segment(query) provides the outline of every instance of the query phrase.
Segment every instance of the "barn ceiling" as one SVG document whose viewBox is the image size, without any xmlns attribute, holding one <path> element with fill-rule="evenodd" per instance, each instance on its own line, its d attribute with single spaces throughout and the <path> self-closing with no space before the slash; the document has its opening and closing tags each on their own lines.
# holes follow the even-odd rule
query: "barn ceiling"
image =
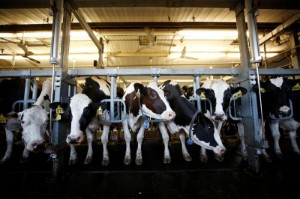
<svg viewBox="0 0 300 199">
<path fill-rule="evenodd" d="M 103 67 L 143 68 L 152 67 L 170 68 L 215 67 L 239 67 L 240 59 L 236 27 L 236 20 L 234 8 L 238 0 L 205 0 L 201 1 L 183 0 L 138 1 L 134 0 L 74 0 L 85 20 L 90 26 L 97 38 L 103 37 L 104 43 L 104 56 Z M 50 14 L 50 0 L 9 0 L 11 1 L 0 1 L 0 70 L 36 69 L 41 70 L 49 69 L 53 66 L 49 62 L 50 55 L 52 22 L 53 18 Z M 255 0 L 254 2 L 258 9 L 258 14 L 257 18 L 259 35 L 260 38 L 291 18 L 300 15 L 300 4 L 291 0 Z M 98 60 L 98 50 L 87 34 L 81 27 L 77 19 L 73 15 L 69 59 L 69 68 L 83 69 L 95 69 L 93 60 Z M 287 41 L 290 29 L 287 29 L 260 46 L 263 58 L 269 58 L 287 51 L 291 48 Z M 295 20 L 293 27 L 299 28 L 299 20 Z"/>
</svg>

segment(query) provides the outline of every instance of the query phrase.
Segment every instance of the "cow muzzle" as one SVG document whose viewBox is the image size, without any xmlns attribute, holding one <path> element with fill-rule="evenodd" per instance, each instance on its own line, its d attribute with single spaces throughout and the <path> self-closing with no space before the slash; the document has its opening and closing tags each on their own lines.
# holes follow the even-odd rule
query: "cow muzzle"
<svg viewBox="0 0 300 199">
<path fill-rule="evenodd" d="M 291 109 L 287 106 L 285 105 L 281 107 L 280 106 L 279 111 L 280 113 L 285 115 L 289 114 L 290 110 Z"/>
<path fill-rule="evenodd" d="M 83 137 L 81 133 L 81 136 L 75 136 L 71 135 L 67 136 L 67 138 L 66 142 L 70 144 L 78 144 L 82 142 L 83 141 Z"/>
<path fill-rule="evenodd" d="M 174 119 L 176 115 L 177 114 L 173 111 L 167 111 L 162 115 L 162 119 L 169 121 Z"/>
<path fill-rule="evenodd" d="M 226 114 L 223 113 L 219 114 L 216 113 L 212 115 L 212 119 L 216 121 L 223 121 L 227 120 L 227 118 Z"/>
<path fill-rule="evenodd" d="M 214 156 L 217 161 L 222 162 L 224 159 L 224 155 L 226 151 L 226 148 L 223 146 L 219 146 L 215 148 L 217 149 L 212 151 L 214 151 Z"/>
<path fill-rule="evenodd" d="M 39 141 L 37 141 L 31 144 L 33 145 L 31 145 L 32 151 L 33 151 L 37 152 L 36 151 L 44 150 L 46 146 L 46 142 L 43 140 Z"/>
</svg>

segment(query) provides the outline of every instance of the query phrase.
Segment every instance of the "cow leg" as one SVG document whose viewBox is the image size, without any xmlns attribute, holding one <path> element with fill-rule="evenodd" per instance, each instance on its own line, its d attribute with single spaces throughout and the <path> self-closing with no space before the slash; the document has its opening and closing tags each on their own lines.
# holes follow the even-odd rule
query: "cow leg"
<svg viewBox="0 0 300 199">
<path fill-rule="evenodd" d="M 141 148 L 144 136 L 144 132 L 145 130 L 144 125 L 140 125 L 140 127 L 139 131 L 137 135 L 137 141 L 138 145 L 136 153 L 136 159 L 135 161 L 136 165 L 141 165 L 143 162 L 142 154 L 142 150 Z"/>
<path fill-rule="evenodd" d="M 274 140 L 274 151 L 277 156 L 280 157 L 282 156 L 282 154 L 279 144 L 279 140 L 281 136 L 280 135 L 279 126 L 279 122 L 277 121 L 270 121 L 270 122 L 269 126 Z"/>
<path fill-rule="evenodd" d="M 297 133 L 294 129 L 293 131 L 289 131 L 289 135 L 291 142 L 293 150 L 296 154 L 300 155 L 300 151 L 296 140 L 297 134 Z"/>
<path fill-rule="evenodd" d="M 219 121 L 217 122 L 216 123 L 216 128 L 220 136 L 221 136 L 221 129 L 223 125 L 223 122 L 225 121 Z M 220 162 L 224 161 L 224 154 L 220 155 L 222 156 L 217 156 L 215 153 L 215 156 L 214 156 L 216 160 Z"/>
<path fill-rule="evenodd" d="M 131 151 L 130 146 L 131 138 L 131 134 L 128 127 L 128 123 L 127 118 L 125 118 L 122 123 L 124 133 L 124 137 L 126 144 L 126 150 L 124 159 L 124 163 L 125 165 L 129 165 L 131 162 Z"/>
<path fill-rule="evenodd" d="M 207 156 L 206 149 L 205 148 L 201 146 L 200 159 L 201 162 L 206 163 L 208 162 L 208 157 Z"/>
<path fill-rule="evenodd" d="M 163 163 L 171 163 L 171 159 L 169 150 L 168 146 L 169 140 L 169 136 L 166 128 L 164 124 L 164 122 L 159 122 L 159 127 L 162 137 L 164 145 L 164 158 Z"/>
<path fill-rule="evenodd" d="M 93 136 L 93 132 L 91 131 L 92 130 L 87 128 L 86 131 L 86 135 L 88 147 L 88 151 L 85 159 L 84 164 L 90 164 L 92 162 L 93 156 L 93 150 L 92 146 Z"/>
<path fill-rule="evenodd" d="M 288 120 L 281 121 L 279 125 L 284 129 L 288 131 L 292 146 L 293 150 L 296 154 L 300 154 L 300 151 L 296 140 L 297 132 L 298 127 L 299 129 L 300 123 L 296 121 L 292 118 Z"/>
<path fill-rule="evenodd" d="M 13 140 L 13 132 L 10 130 L 6 128 L 5 129 L 6 137 L 6 141 L 7 145 L 5 154 L 1 160 L 0 159 L 0 163 L 4 163 L 6 161 L 10 158 L 12 154 Z"/>
<path fill-rule="evenodd" d="M 184 160 L 188 162 L 191 161 L 192 161 L 192 159 L 186 147 L 186 138 L 184 133 L 180 132 L 179 137 L 181 142 L 182 152 Z"/>
<path fill-rule="evenodd" d="M 28 150 L 25 148 L 24 148 L 21 160 L 20 159 L 20 163 L 27 163 L 28 161 L 29 154 L 29 150 Z"/>
<path fill-rule="evenodd" d="M 242 122 L 237 122 L 238 131 L 241 144 L 240 146 L 241 148 L 241 154 L 244 160 L 247 160 L 248 159 L 248 155 L 245 142 L 244 131 L 244 126 Z"/>
<path fill-rule="evenodd" d="M 69 165 L 75 165 L 77 162 L 77 153 L 75 147 L 75 145 L 73 144 L 69 144 L 70 146 L 70 152 Z"/>
<path fill-rule="evenodd" d="M 108 141 L 108 137 L 110 129 L 110 125 L 103 125 L 103 132 L 101 137 L 101 141 L 103 145 L 103 155 L 102 164 L 103 166 L 107 166 L 109 163 L 109 155 L 107 147 Z"/>
</svg>

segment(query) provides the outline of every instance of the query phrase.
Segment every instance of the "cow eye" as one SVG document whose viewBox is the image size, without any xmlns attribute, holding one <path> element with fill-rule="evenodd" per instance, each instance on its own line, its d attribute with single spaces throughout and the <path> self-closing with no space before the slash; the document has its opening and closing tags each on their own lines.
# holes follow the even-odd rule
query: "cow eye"
<svg viewBox="0 0 300 199">
<path fill-rule="evenodd" d="M 157 96 L 155 92 L 152 92 L 150 95 L 151 100 L 152 99 L 155 99 Z"/>
</svg>

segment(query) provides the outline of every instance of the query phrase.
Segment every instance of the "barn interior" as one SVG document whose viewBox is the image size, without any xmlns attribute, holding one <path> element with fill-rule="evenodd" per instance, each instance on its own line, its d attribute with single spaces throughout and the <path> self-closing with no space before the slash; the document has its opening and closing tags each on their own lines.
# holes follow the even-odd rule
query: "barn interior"
<svg viewBox="0 0 300 199">
<path fill-rule="evenodd" d="M 35 79 L 40 83 L 46 78 L 52 76 L 53 72 L 61 70 L 78 83 L 83 83 L 85 77 L 92 75 L 104 76 L 122 86 L 134 81 L 145 83 L 155 80 L 160 83 L 168 79 L 176 80 L 181 85 L 194 85 L 210 78 L 221 78 L 231 82 L 241 81 L 258 68 L 261 75 L 284 74 L 299 78 L 299 65 L 300 57 L 299 40 L 300 4 L 293 0 L 208 0 L 201 1 L 179 0 L 143 1 L 121 0 L 64 0 L 11 0 L 0 2 L 0 78 L 22 77 L 28 79 Z M 273 157 L 273 162 L 258 161 L 259 172 L 252 171 L 252 166 L 235 152 L 239 146 L 239 140 L 236 134 L 224 136 L 225 145 L 228 149 L 224 162 L 215 161 L 211 152 L 208 163 L 201 163 L 199 157 L 200 148 L 193 145 L 188 146 L 193 158 L 193 162 L 183 162 L 178 135 L 172 135 L 170 145 L 172 156 L 172 162 L 169 166 L 162 163 L 162 154 L 163 148 L 159 132 L 149 130 L 145 135 L 144 147 L 145 161 L 139 166 L 133 164 L 127 167 L 123 163 L 124 140 L 121 132 L 111 131 L 109 145 L 111 160 L 110 165 L 106 167 L 101 166 L 101 143 L 99 139 L 95 141 L 95 158 L 91 165 L 80 164 L 72 167 L 68 165 L 68 147 L 60 155 L 66 158 L 60 163 L 63 171 L 57 179 L 55 160 L 49 153 L 32 154 L 30 162 L 23 164 L 19 163 L 22 152 L 22 145 L 14 145 L 14 155 L 12 160 L 0 166 L 0 176 L 4 192 L 17 198 L 187 198 L 290 198 L 296 193 L 297 185 L 300 181 L 299 172 L 300 158 L 292 152 L 287 135 L 283 135 L 281 142 L 285 156 L 283 160 Z M 1 130 L 1 154 L 5 153 L 5 134 Z M 255 28 L 254 37 L 249 24 L 249 12 L 254 19 Z M 83 161 L 86 148 L 84 144 L 77 147 Z M 65 97 L 62 89 L 57 92 L 54 101 Z M 57 16 L 61 17 L 59 26 L 61 33 L 55 29 Z M 251 34 L 253 38 L 257 37 L 257 48 L 252 47 Z M 240 36 L 242 28 L 246 28 L 247 39 Z M 248 10 L 244 7 L 247 2 L 251 3 L 252 9 Z M 59 123 L 53 128 L 58 131 L 62 128 Z M 55 10 L 62 1 L 64 6 L 59 10 Z M 272 142 L 267 150 L 272 154 Z M 65 141 L 59 136 L 58 145 Z M 245 16 L 245 21 L 241 22 L 241 16 Z M 137 148 L 134 141 L 131 148 Z M 65 78 L 64 73 L 58 74 Z"/>
</svg>

